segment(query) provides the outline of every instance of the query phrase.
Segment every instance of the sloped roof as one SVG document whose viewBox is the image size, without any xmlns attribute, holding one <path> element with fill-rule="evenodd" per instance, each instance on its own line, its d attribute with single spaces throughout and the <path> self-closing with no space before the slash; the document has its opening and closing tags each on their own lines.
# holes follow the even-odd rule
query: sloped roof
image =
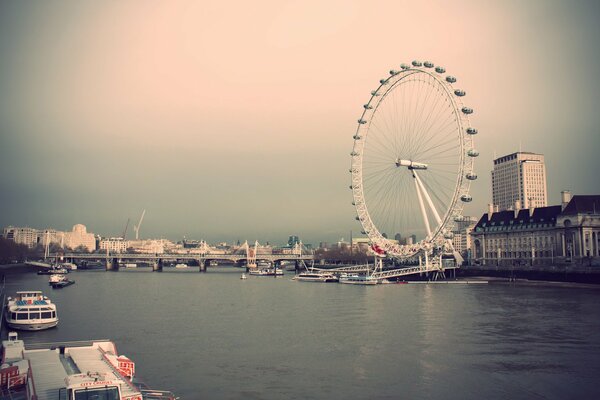
<svg viewBox="0 0 600 400">
<path fill-rule="evenodd" d="M 600 213 L 600 195 L 574 195 L 571 200 L 566 207 L 562 214 L 565 215 L 586 214 L 593 213 Z"/>
<path fill-rule="evenodd" d="M 561 205 L 556 206 L 540 207 L 534 209 L 533 215 L 530 215 L 529 209 L 520 209 L 515 219 L 515 213 L 511 210 L 502 211 L 493 213 L 490 220 L 488 213 L 484 214 L 483 215 L 476 225 L 475 228 L 487 226 L 497 226 L 504 225 L 508 226 L 512 220 L 513 224 L 518 223 L 526 224 L 535 223 L 556 223 L 556 218 L 561 212 Z"/>
</svg>

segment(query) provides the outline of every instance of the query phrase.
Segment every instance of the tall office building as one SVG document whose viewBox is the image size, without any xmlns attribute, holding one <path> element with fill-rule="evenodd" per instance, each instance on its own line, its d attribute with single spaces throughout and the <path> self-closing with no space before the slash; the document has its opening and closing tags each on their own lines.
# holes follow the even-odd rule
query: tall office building
<svg viewBox="0 0 600 400">
<path fill-rule="evenodd" d="M 515 209 L 519 209 L 543 207 L 547 207 L 547 196 L 546 173 L 544 159 L 544 155 L 528 152 L 517 152 L 495 159 L 494 162 L 494 168 L 492 172 L 492 189 L 493 203 L 498 206 L 499 211 Z"/>
</svg>

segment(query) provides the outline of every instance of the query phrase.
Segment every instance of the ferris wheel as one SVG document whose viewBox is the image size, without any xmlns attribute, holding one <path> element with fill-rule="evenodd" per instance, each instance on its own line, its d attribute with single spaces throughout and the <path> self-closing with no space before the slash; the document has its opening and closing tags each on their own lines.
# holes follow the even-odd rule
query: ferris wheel
<svg viewBox="0 0 600 400">
<path fill-rule="evenodd" d="M 420 252 L 430 252 L 436 249 L 452 250 L 451 238 L 454 225 L 461 219 L 464 203 L 470 202 L 469 185 L 477 176 L 473 171 L 474 159 L 479 153 L 475 150 L 473 137 L 478 131 L 468 122 L 473 110 L 462 104 L 466 91 L 452 87 L 458 80 L 453 76 L 447 75 L 445 69 L 430 62 L 413 61 L 411 65 L 402 64 L 399 70 L 391 70 L 389 77 L 379 80 L 380 86 L 372 92 L 359 120 L 351 156 L 351 187 L 358 219 L 377 253 L 399 258 L 415 257 Z"/>
</svg>

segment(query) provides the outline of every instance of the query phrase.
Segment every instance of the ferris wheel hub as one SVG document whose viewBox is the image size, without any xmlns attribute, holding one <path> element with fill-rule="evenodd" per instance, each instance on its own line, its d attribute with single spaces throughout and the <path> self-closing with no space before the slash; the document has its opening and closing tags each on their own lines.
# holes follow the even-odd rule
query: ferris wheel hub
<svg viewBox="0 0 600 400">
<path fill-rule="evenodd" d="M 405 166 L 409 169 L 419 169 L 424 170 L 428 168 L 428 165 L 424 163 L 415 162 L 411 160 L 407 160 L 401 159 L 398 158 L 395 163 L 397 167 Z"/>
</svg>

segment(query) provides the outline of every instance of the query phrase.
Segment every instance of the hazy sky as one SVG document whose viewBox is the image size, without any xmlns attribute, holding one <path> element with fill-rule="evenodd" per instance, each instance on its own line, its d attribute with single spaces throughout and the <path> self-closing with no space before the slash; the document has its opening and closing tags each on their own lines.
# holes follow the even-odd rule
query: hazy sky
<svg viewBox="0 0 600 400">
<path fill-rule="evenodd" d="M 490 175 L 493 157 L 521 150 L 545 153 L 550 204 L 558 204 L 560 190 L 569 189 L 575 194 L 600 194 L 600 23 L 600 4 L 596 1 L 274 1 L 2 1 L 0 9 L 0 224 L 65 230 L 80 222 L 101 235 L 120 235 L 128 218 L 137 220 L 143 209 L 147 210 L 141 233 L 142 237 L 193 238 L 212 241 L 245 239 L 283 243 L 291 233 L 299 235 L 306 242 L 333 241 L 362 229 L 355 218 L 348 171 L 356 122 L 379 79 L 404 62 L 426 59 L 443 66 L 459 80 L 456 86 L 468 91 L 464 103 L 475 110 L 470 122 L 480 130 L 475 143 L 481 154 L 475 165 L 480 178 L 472 187 L 473 200 L 466 213 L 479 216 L 491 200 Z"/>
</svg>

